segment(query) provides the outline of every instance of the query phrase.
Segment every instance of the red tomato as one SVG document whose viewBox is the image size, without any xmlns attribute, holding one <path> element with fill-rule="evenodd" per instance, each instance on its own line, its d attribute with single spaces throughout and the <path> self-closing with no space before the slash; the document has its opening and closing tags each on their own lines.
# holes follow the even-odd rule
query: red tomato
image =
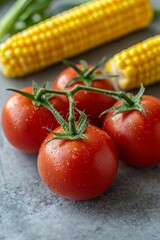
<svg viewBox="0 0 160 240">
<path fill-rule="evenodd" d="M 37 107 L 37 106 L 33 104 L 31 100 L 17 93 L 15 93 L 8 99 L 4 106 L 2 110 L 2 127 L 5 134 L 10 143 L 15 147 L 22 151 L 30 153 L 38 152 L 39 149 L 42 142 L 49 133 L 44 127 L 47 127 L 51 129 L 55 129 L 59 125 L 57 121 L 51 112 L 42 106 Z M 50 103 L 59 111 L 66 117 L 68 110 L 68 102 L 67 98 L 56 95 L 50 99 Z M 32 93 L 32 87 L 28 87 L 21 90 L 27 92 Z"/>
<path fill-rule="evenodd" d="M 100 117 L 99 116 L 103 111 L 109 108 L 115 103 L 115 99 L 109 96 L 87 91 L 82 90 L 75 93 L 74 98 L 76 103 L 76 107 L 80 110 L 85 112 L 88 117 L 88 118 L 92 124 L 97 126 L 101 126 L 103 122 L 104 116 Z M 78 74 L 73 68 L 69 67 L 62 72 L 61 73 L 55 80 L 53 83 L 53 89 L 62 90 L 64 90 L 67 83 L 73 78 L 78 76 Z M 107 79 L 97 80 L 96 79 L 91 82 L 91 87 L 92 87 L 114 91 L 115 89 L 110 79 Z M 83 82 L 77 81 L 73 83 L 66 89 L 69 89 L 78 84 L 82 85 L 86 85 Z M 97 70 L 96 72 L 97 76 L 98 74 L 102 74 L 102 70 Z M 77 65 L 78 69 L 82 69 L 82 65 Z M 88 67 L 91 68 L 91 66 Z"/>
<path fill-rule="evenodd" d="M 48 188 L 57 194 L 64 197 L 68 199 L 79 200 L 84 200 L 93 198 L 98 196 L 108 189 L 113 182 L 116 176 L 118 167 L 118 163 L 117 152 L 114 144 L 108 134 L 106 134 L 103 130 L 91 125 L 89 125 L 85 131 L 87 139 L 69 140 L 53 140 L 47 143 L 47 141 L 51 140 L 54 136 L 51 132 L 50 136 L 49 134 L 41 146 L 38 157 L 38 168 L 40 176 L 45 184 L 49 187 Z M 57 132 L 62 132 L 62 128 L 60 127 L 55 130 Z"/>
<path fill-rule="evenodd" d="M 120 159 L 130 165 L 139 167 L 148 166 L 156 163 L 160 161 L 160 99 L 150 96 L 144 95 L 142 98 L 141 104 L 145 111 L 147 115 L 146 117 L 136 110 L 134 110 L 127 112 L 118 114 L 108 120 L 107 119 L 114 113 L 112 112 L 107 114 L 104 121 L 103 128 L 111 137 L 115 143 L 117 147 L 119 154 Z M 118 101 L 114 106 L 118 106 L 122 103 Z"/>
</svg>

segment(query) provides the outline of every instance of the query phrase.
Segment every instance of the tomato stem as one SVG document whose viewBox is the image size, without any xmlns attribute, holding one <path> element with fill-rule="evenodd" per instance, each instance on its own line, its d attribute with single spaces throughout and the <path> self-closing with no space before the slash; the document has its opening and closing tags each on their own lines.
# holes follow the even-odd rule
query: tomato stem
<svg viewBox="0 0 160 240">
<path fill-rule="evenodd" d="M 76 134 L 75 119 L 75 113 L 74 115 L 75 109 L 75 102 L 73 98 L 73 96 L 71 93 L 68 97 L 70 105 L 69 103 L 69 116 L 68 120 L 69 124 L 69 131 L 70 135 L 74 135 Z"/>
<path fill-rule="evenodd" d="M 41 99 L 42 95 L 46 93 L 45 88 L 41 88 L 40 89 L 39 88 L 34 96 L 35 98 L 36 99 L 38 100 Z"/>
<path fill-rule="evenodd" d="M 121 99 L 125 100 L 128 104 L 130 106 L 134 104 L 134 101 L 123 92 L 121 91 L 116 91 L 118 92 L 114 91 L 107 90 L 91 87 L 79 85 L 77 85 L 69 91 L 70 93 L 74 95 L 77 91 L 82 90 L 83 90 L 99 93 L 112 96 L 113 97 L 119 100 Z"/>
<path fill-rule="evenodd" d="M 48 93 L 53 93 L 67 96 L 68 97 L 75 94 L 77 92 L 81 90 L 83 90 L 99 93 L 111 96 L 117 99 L 118 100 L 122 99 L 126 101 L 126 103 L 130 106 L 134 105 L 134 102 L 131 97 L 127 96 L 127 94 L 122 91 L 113 91 L 107 90 L 91 87 L 81 85 L 77 85 L 72 88 L 73 89 L 67 90 L 67 92 L 59 90 L 52 90 L 46 89 L 44 90 Z"/>
</svg>

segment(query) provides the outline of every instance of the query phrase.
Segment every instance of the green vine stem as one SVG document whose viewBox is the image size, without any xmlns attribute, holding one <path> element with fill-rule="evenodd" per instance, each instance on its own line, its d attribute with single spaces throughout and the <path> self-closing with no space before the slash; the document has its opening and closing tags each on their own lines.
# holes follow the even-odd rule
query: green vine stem
<svg viewBox="0 0 160 240">
<path fill-rule="evenodd" d="M 48 93 L 53 93 L 67 96 L 68 98 L 70 95 L 74 95 L 77 92 L 81 90 L 89 91 L 98 93 L 102 94 L 109 95 L 117 99 L 118 100 L 125 100 L 128 105 L 130 106 L 134 104 L 134 100 L 122 91 L 113 91 L 102 89 L 91 87 L 81 85 L 77 85 L 75 86 L 71 89 L 67 91 L 56 90 L 52 90 L 46 89 L 44 90 Z"/>
<path fill-rule="evenodd" d="M 69 132 L 71 135 L 75 135 L 76 134 L 75 119 L 75 112 L 74 114 L 75 108 L 75 102 L 73 98 L 73 95 L 71 94 L 68 96 L 69 100 L 69 104 L 70 102 L 69 107 L 69 116 L 68 120 L 69 124 Z"/>
<path fill-rule="evenodd" d="M 75 123 L 75 110 L 76 106 L 74 98 L 75 93 L 81 90 L 85 91 L 89 91 L 102 94 L 109 95 L 118 100 L 122 101 L 122 104 L 118 107 L 107 109 L 102 114 L 106 113 L 110 111 L 114 111 L 114 115 L 122 112 L 126 112 L 132 110 L 137 110 L 141 112 L 144 116 L 146 115 L 144 110 L 140 103 L 141 103 L 141 98 L 145 90 L 142 85 L 137 95 L 127 94 L 122 91 L 113 91 L 96 88 L 80 85 L 75 86 L 71 89 L 67 91 L 55 90 L 48 89 L 44 87 L 38 89 L 35 84 L 35 89 L 33 94 L 27 93 L 19 90 L 11 89 L 7 89 L 19 93 L 24 96 L 31 99 L 33 103 L 38 106 L 42 105 L 52 112 L 55 117 L 64 130 L 64 133 L 58 133 L 52 132 L 57 136 L 53 139 L 76 139 L 85 138 L 84 132 L 88 124 L 87 117 L 84 112 L 79 111 L 81 110 L 76 109 L 80 115 L 79 119 L 77 123 Z M 48 96 L 53 96 L 53 94 L 57 94 L 66 96 L 69 100 L 69 113 L 68 122 L 64 119 L 58 111 L 50 104 Z"/>
<path fill-rule="evenodd" d="M 134 103 L 134 101 L 124 93 L 125 92 L 119 91 L 119 92 L 101 89 L 92 87 L 77 85 L 72 89 L 70 90 L 70 94 L 73 94 L 74 95 L 77 91 L 82 90 L 94 92 L 103 94 L 112 96 L 113 97 L 119 100 L 122 99 L 126 101 L 129 105 L 133 105 Z"/>
</svg>

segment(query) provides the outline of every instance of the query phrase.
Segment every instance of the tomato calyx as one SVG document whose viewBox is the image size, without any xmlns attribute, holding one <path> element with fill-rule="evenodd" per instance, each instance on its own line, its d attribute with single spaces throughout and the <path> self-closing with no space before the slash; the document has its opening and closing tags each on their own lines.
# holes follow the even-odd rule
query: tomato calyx
<svg viewBox="0 0 160 240">
<path fill-rule="evenodd" d="M 20 94 L 24 96 L 25 97 L 26 97 L 32 101 L 32 103 L 38 107 L 41 105 L 44 105 L 42 104 L 42 100 L 44 101 L 48 101 L 50 98 L 54 96 L 54 94 L 52 93 L 46 93 L 46 90 L 48 86 L 47 83 L 44 84 L 42 88 L 39 88 L 36 82 L 33 81 L 32 87 L 33 89 L 33 93 L 29 93 L 24 91 L 19 90 L 10 88 L 8 89 L 7 90 L 15 92 Z"/>
<path fill-rule="evenodd" d="M 63 60 L 63 63 L 69 67 L 73 68 L 77 74 L 77 77 L 72 78 L 66 85 L 65 87 L 68 87 L 73 83 L 77 81 L 82 82 L 87 86 L 90 87 L 93 80 L 101 80 L 105 78 L 107 78 L 118 77 L 115 75 L 111 75 L 103 73 L 98 73 L 96 72 L 101 66 L 105 61 L 106 60 L 105 57 L 94 67 L 92 67 L 88 65 L 87 61 L 83 60 L 80 60 L 80 64 L 82 67 L 82 69 L 81 69 L 72 62 L 68 60 Z"/>
<path fill-rule="evenodd" d="M 67 95 L 70 104 L 69 105 L 69 113 L 68 122 L 64 120 L 62 116 L 54 109 L 50 109 L 56 118 L 59 123 L 62 127 L 64 131 L 63 133 L 62 133 L 51 131 L 55 136 L 49 141 L 57 139 L 68 139 L 72 140 L 81 139 L 86 139 L 86 135 L 84 133 L 89 123 L 87 119 L 87 118 L 86 114 L 75 107 L 75 103 L 72 92 L 67 93 L 69 94 L 64 93 L 64 95 Z M 75 123 L 75 109 L 79 114 L 80 116 L 77 123 Z M 47 103 L 45 106 L 47 107 Z"/>
<path fill-rule="evenodd" d="M 83 112 L 77 109 L 75 109 L 79 112 L 80 116 L 80 117 L 76 125 L 74 125 L 74 133 L 71 133 L 70 125 L 65 125 L 65 128 L 61 125 L 65 131 L 64 133 L 60 132 L 50 131 L 52 130 L 48 129 L 54 136 L 55 134 L 55 137 L 51 138 L 47 143 L 53 140 L 60 139 L 66 140 L 67 139 L 72 140 L 81 139 L 85 139 L 87 138 L 85 134 L 83 133 L 86 129 L 89 123 L 88 123 L 86 114 Z"/>
<path fill-rule="evenodd" d="M 33 104 L 37 105 L 38 107 L 40 104 L 37 100 L 41 99 L 47 101 L 52 97 L 54 96 L 54 93 L 46 93 L 45 90 L 46 89 L 48 88 L 48 84 L 46 83 L 44 83 L 43 87 L 42 85 L 42 89 L 44 89 L 44 94 L 43 94 L 41 89 L 37 87 L 39 86 L 38 85 L 34 80 L 32 85 L 33 89 L 33 95 L 34 99 L 32 100 Z"/>
<path fill-rule="evenodd" d="M 59 133 L 55 132 L 50 129 L 46 128 L 49 131 L 53 133 L 56 137 L 52 139 L 69 139 L 73 140 L 78 139 L 84 139 L 87 137 L 83 133 L 88 125 L 89 124 L 87 118 L 86 114 L 75 107 L 75 102 L 73 98 L 73 93 L 68 92 L 68 93 L 61 91 L 56 91 L 48 90 L 47 88 L 47 84 L 44 84 L 42 88 L 38 88 L 38 86 L 34 81 L 33 83 L 33 92 L 32 94 L 27 92 L 15 89 L 8 89 L 6 90 L 12 91 L 18 93 L 27 98 L 31 100 L 33 104 L 35 104 L 37 107 L 42 106 L 46 108 L 54 115 L 58 122 L 62 127 L 64 131 L 63 133 Z M 64 119 L 60 113 L 53 107 L 49 101 L 49 100 L 52 96 L 56 94 L 56 93 L 67 96 L 69 100 L 70 103 L 69 112 L 68 122 Z M 78 121 L 75 125 L 75 114 L 74 116 L 75 108 L 77 112 L 78 112 L 80 116 Z"/>
<path fill-rule="evenodd" d="M 114 116 L 120 113 L 127 112 L 133 110 L 137 110 L 143 114 L 145 117 L 146 115 L 146 113 L 144 109 L 141 105 L 142 96 L 145 90 L 145 89 L 142 84 L 141 86 L 137 94 L 138 95 L 132 95 L 134 94 L 130 93 L 127 95 L 122 92 L 120 92 L 119 97 L 116 99 L 122 101 L 122 104 L 115 107 L 112 107 L 102 112 L 100 115 L 101 116 L 109 112 L 114 112 L 108 119 L 108 120 Z"/>
</svg>

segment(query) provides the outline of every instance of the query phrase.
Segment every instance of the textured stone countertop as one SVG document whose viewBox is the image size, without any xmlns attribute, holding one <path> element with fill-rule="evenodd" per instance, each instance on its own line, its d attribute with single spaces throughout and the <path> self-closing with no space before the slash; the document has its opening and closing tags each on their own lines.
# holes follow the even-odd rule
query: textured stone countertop
<svg viewBox="0 0 160 240">
<path fill-rule="evenodd" d="M 37 171 L 37 155 L 28 155 L 20 152 L 11 146 L 6 139 L 1 130 L 0 135 L 0 235 L 0 240 L 74 240 L 72 239 L 80 240 L 84 239 L 93 240 L 100 240 L 104 239 L 111 240 L 160 240 L 160 166 L 156 166 L 143 169 L 138 169 L 121 164 L 119 169 L 117 178 L 112 187 L 100 197 L 90 201 L 72 201 L 66 200 L 55 195 L 46 188 L 41 181 Z M 72 60 L 77 62 L 81 59 L 85 59 L 93 65 L 105 55 L 108 59 L 115 53 L 160 32 L 160 19 L 152 23 L 148 28 L 129 35 L 113 42 L 104 45 L 74 58 Z M 65 68 L 63 64 L 59 63 L 47 69 L 35 74 L 19 79 L 10 79 L 0 75 L 0 111 L 7 97 L 12 93 L 5 91 L 6 88 L 20 88 L 31 85 L 33 79 L 41 84 L 47 81 L 51 84 L 57 74 Z M 160 97 L 160 83 L 146 88 L 146 93 Z M 160 0 L 153 0 L 153 6 L 160 6 Z M 1 7 L 0 14 L 5 10 Z"/>
</svg>

